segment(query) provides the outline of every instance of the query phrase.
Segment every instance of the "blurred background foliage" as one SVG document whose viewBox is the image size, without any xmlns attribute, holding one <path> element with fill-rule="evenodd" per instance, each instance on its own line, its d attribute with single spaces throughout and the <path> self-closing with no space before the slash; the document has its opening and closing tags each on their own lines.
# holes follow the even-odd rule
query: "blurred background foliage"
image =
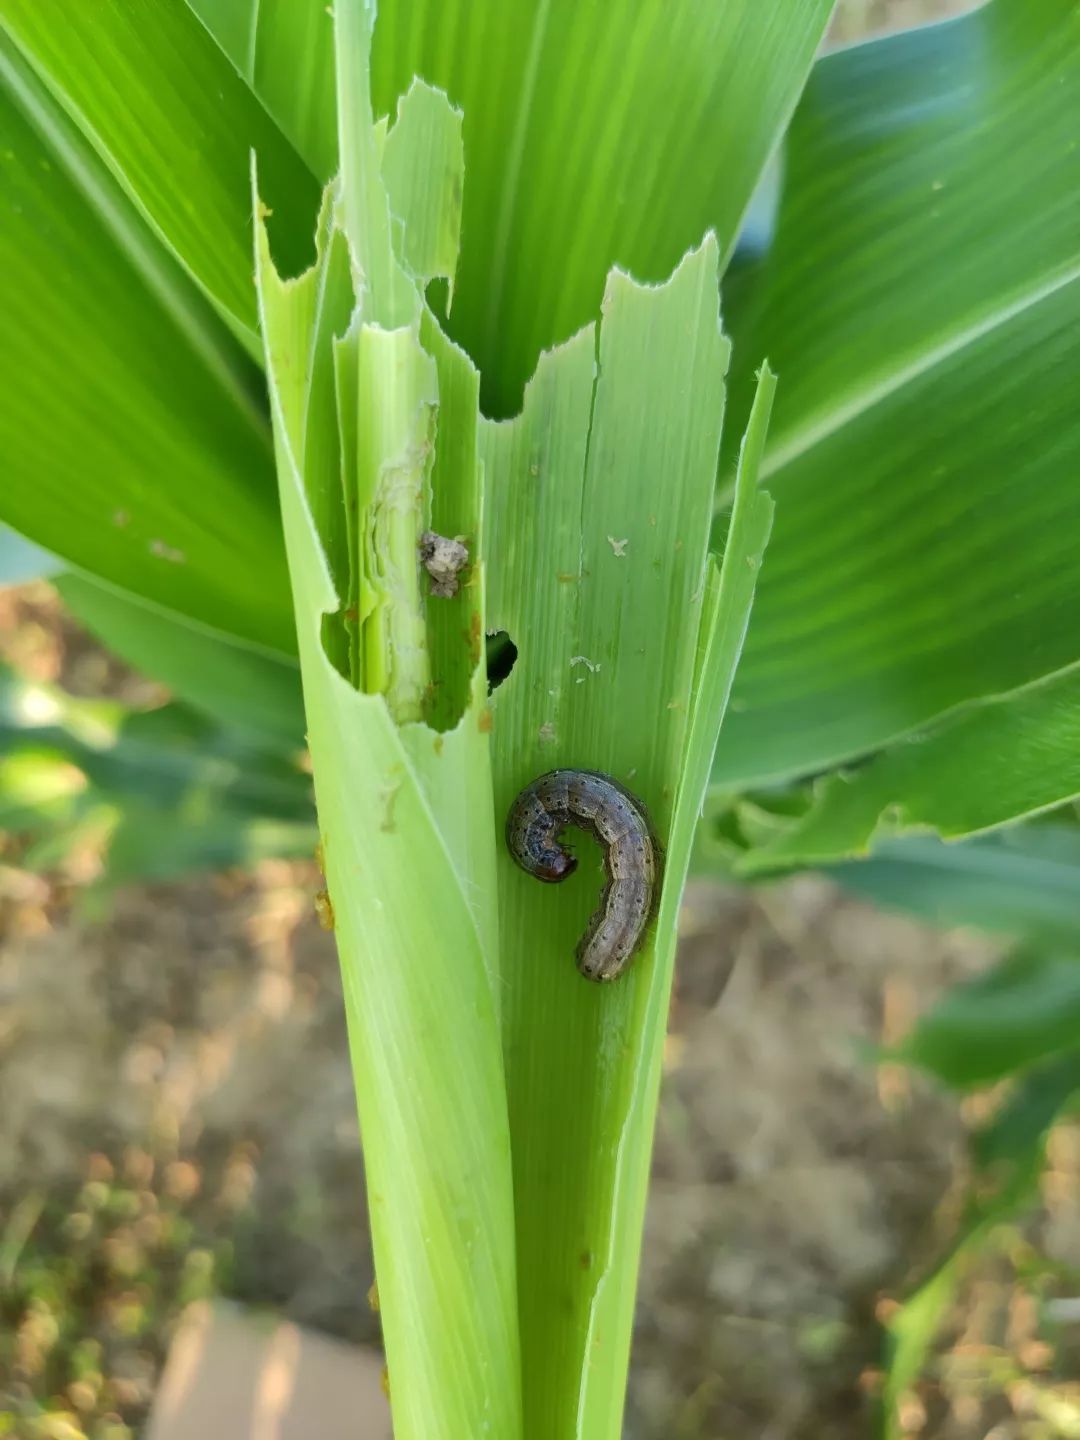
<svg viewBox="0 0 1080 1440">
<path fill-rule="evenodd" d="M 698 843 L 698 880 L 688 898 L 658 1138 L 627 1434 L 642 1439 L 755 1433 L 850 1440 L 871 1432 L 949 1440 L 1043 1440 L 1080 1435 L 1080 1130 L 1072 1119 L 1080 1089 L 1080 829 L 1075 805 L 1057 806 L 1029 823 L 951 845 L 922 834 L 883 839 L 865 861 L 827 861 L 811 876 L 782 851 L 751 891 L 731 885 L 729 876 L 808 814 L 806 789 L 778 787 L 735 800 L 718 793 Z M 138 1432 L 176 1316 L 190 1299 L 223 1292 L 376 1345 L 368 1240 L 354 1213 L 359 1163 L 332 946 L 313 920 L 315 824 L 294 692 L 271 665 L 208 672 L 213 714 L 139 678 L 138 633 L 112 598 L 67 575 L 46 583 L 47 557 L 5 536 L 0 614 L 0 1040 L 6 1120 L 0 1167 L 0 1435 L 118 1440 Z M 833 26 L 837 43 L 965 7 L 900 0 L 845 0 Z M 63 607 L 62 596 L 92 629 L 97 614 L 123 660 L 103 651 Z M 252 686 L 266 699 L 256 731 L 248 724 Z"/>
</svg>

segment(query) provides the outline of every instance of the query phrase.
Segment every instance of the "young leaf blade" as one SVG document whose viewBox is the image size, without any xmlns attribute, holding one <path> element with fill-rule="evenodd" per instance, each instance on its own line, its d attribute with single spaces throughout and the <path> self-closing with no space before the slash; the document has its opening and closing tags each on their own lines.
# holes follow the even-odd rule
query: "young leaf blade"
<svg viewBox="0 0 1080 1440">
<path fill-rule="evenodd" d="M 499 873 L 505 1044 L 514 1157 L 526 1433 L 533 1437 L 619 1433 L 645 1187 L 678 905 L 690 841 L 755 578 L 767 527 L 754 497 L 746 495 L 750 523 L 737 530 L 728 573 L 740 582 L 712 586 L 703 530 L 711 500 L 728 348 L 719 328 L 716 288 L 717 244 L 711 236 L 663 285 L 652 290 L 613 273 L 598 339 L 588 330 L 542 358 L 518 419 L 482 426 L 490 587 L 489 629 L 505 630 L 520 652 L 510 675 L 492 696 L 496 815 L 501 820 L 522 785 L 558 766 L 599 770 L 642 799 L 669 858 L 656 928 L 615 985 L 593 986 L 576 972 L 572 956 L 600 883 L 592 850 L 581 850 L 581 873 L 560 887 L 540 886 L 502 854 Z M 743 537 L 757 552 L 736 556 Z M 754 448 L 744 484 L 752 491 Z"/>
<path fill-rule="evenodd" d="M 282 513 L 288 548 L 323 853 L 344 981 L 396 1435 L 423 1440 L 484 1434 L 520 1435 L 521 1411 L 509 1128 L 500 1047 L 495 949 L 497 927 L 487 715 L 478 641 L 465 630 L 460 644 L 475 656 L 464 710 L 454 727 L 439 731 L 416 719 L 408 683 L 430 659 L 425 612 L 439 601 L 419 590 L 419 541 L 430 508 L 430 477 L 437 469 L 459 514 L 479 529 L 475 407 L 468 404 L 471 364 L 461 352 L 424 348 L 422 301 L 398 251 L 380 170 L 382 138 L 365 97 L 372 10 L 361 0 L 341 0 L 336 11 L 344 172 L 325 200 L 317 267 L 294 281 L 281 281 L 272 266 L 265 231 L 258 231 L 257 270 L 274 419 Z M 308 443 L 313 345 L 333 360 L 342 482 L 340 510 L 323 489 L 316 519 Z M 333 230 L 347 239 L 357 307 L 343 339 L 317 319 L 333 250 Z M 326 647 L 329 623 L 355 594 L 360 646 L 346 676 Z M 347 575 L 331 571 L 327 537 L 335 528 L 348 538 Z M 423 166 L 407 167 L 424 200 Z M 443 193 L 431 176 L 430 204 Z M 385 523 L 384 544 L 371 544 Z"/>
</svg>

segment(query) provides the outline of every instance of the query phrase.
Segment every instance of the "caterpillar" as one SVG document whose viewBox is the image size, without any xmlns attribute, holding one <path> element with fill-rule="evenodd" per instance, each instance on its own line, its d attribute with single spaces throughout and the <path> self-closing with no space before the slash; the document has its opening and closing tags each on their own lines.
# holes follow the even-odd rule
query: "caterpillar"
<svg viewBox="0 0 1080 1440">
<path fill-rule="evenodd" d="M 589 770 L 561 769 L 544 774 L 527 785 L 514 800 L 507 817 L 506 838 L 511 856 L 525 872 L 546 883 L 559 883 L 576 870 L 578 860 L 559 843 L 559 834 L 572 825 L 595 836 L 604 853 L 606 880 L 598 906 L 576 948 L 577 967 L 590 981 L 610 981 L 621 975 L 641 943 L 657 898 L 663 853 L 652 832 L 644 806 L 635 796 L 608 776 Z"/>
</svg>

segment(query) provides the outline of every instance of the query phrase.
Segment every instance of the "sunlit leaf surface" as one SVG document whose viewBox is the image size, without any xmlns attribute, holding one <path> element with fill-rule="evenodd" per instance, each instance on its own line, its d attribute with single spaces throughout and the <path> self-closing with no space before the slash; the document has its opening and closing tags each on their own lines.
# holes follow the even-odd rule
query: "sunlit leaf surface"
<svg viewBox="0 0 1080 1440">
<path fill-rule="evenodd" d="M 777 499 L 777 527 L 716 768 L 717 783 L 732 787 L 821 770 L 901 736 L 952 707 L 1047 676 L 1080 658 L 1080 577 L 1073 540 L 1080 527 L 1080 414 L 1074 400 L 1080 329 L 1080 188 L 1072 96 L 1080 83 L 1080 33 L 1072 0 L 998 0 L 967 18 L 829 56 L 817 64 L 787 145 L 784 195 L 773 251 L 726 284 L 738 362 L 734 390 L 737 411 L 757 355 L 768 354 L 782 381 L 763 472 Z M 1013 759 L 1002 749 L 957 780 L 992 789 Z"/>
</svg>

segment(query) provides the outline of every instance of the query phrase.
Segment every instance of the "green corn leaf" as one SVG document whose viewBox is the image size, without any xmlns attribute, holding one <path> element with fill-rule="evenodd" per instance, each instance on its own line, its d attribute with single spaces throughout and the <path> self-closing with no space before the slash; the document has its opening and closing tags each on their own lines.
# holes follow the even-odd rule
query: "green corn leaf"
<svg viewBox="0 0 1080 1440">
<path fill-rule="evenodd" d="M 736 867 L 741 874 L 818 863 L 869 852 L 877 842 L 908 831 L 935 831 L 947 840 L 975 834 L 1057 806 L 1080 795 L 1080 670 L 1071 670 L 1025 690 L 973 706 L 923 736 L 915 736 L 882 752 L 860 768 L 830 775 L 815 786 L 811 804 L 804 816 L 754 847 Z"/>
<path fill-rule="evenodd" d="M 131 716 L 121 731 L 117 758 L 124 760 L 127 789 L 117 797 L 117 823 L 111 831 L 103 880 L 108 887 L 130 879 L 161 879 L 253 863 L 264 858 L 310 858 L 318 842 L 310 778 L 300 763 L 299 753 L 284 754 L 253 739 L 249 733 L 221 726 L 182 705 L 171 705 L 156 711 Z"/>
<path fill-rule="evenodd" d="M 661 280 L 710 227 L 728 255 L 760 173 L 780 137 L 827 24 L 833 0 L 763 5 L 751 0 L 730 0 L 721 7 L 650 0 L 627 8 L 592 8 L 564 0 L 510 6 L 499 0 L 414 0 L 381 5 L 373 37 L 374 111 L 391 115 L 417 75 L 441 90 L 463 111 L 467 175 L 461 260 L 447 329 L 480 366 L 487 414 L 514 414 L 541 350 L 565 340 L 595 316 L 611 266 L 620 265 L 643 280 Z M 332 175 L 334 75 L 323 6 L 291 0 L 261 6 L 257 0 L 187 0 L 322 179 Z"/>
<path fill-rule="evenodd" d="M 342 176 L 323 202 L 317 268 L 292 283 L 278 279 L 261 244 L 259 270 L 281 482 L 324 851 L 344 973 L 369 1174 L 385 1205 L 372 1212 L 395 1424 L 401 1435 L 478 1434 L 479 1416 L 501 1415 L 498 1434 L 533 1434 L 618 1434 L 676 914 L 693 834 L 772 516 L 755 486 L 773 389 L 766 373 L 746 447 L 738 506 L 722 570 L 706 551 L 729 351 L 718 320 L 718 245 L 712 237 L 655 290 L 613 274 L 600 324 L 543 358 L 516 421 L 480 421 L 477 371 L 425 310 L 420 286 L 450 264 L 461 178 L 460 116 L 429 87 L 411 89 L 389 131 L 373 123 L 365 77 L 370 12 L 359 4 L 337 6 Z M 560 764 L 604 770 L 646 801 L 669 859 L 655 936 L 618 986 L 591 987 L 575 972 L 571 954 L 588 912 L 588 874 L 556 892 L 538 886 L 492 846 L 493 828 L 525 781 Z M 436 598 L 416 562 L 421 530 L 434 524 L 467 542 L 471 567 L 453 598 Z M 488 703 L 479 640 L 484 631 L 506 631 L 519 650 L 518 662 Z M 339 437 L 340 494 L 324 450 L 310 447 L 317 433 Z M 423 1276 L 401 1262 L 433 1233 Z M 385 1097 L 409 1090 L 389 1129 Z M 469 1190 L 467 1173 L 487 1176 L 482 1193 Z M 638 725 L 611 725 L 634 707 Z"/>
<path fill-rule="evenodd" d="M 717 785 L 733 788 L 819 771 L 910 732 L 948 710 L 1052 675 L 1080 658 L 1080 589 L 1073 538 L 1080 520 L 1075 461 L 1080 432 L 1073 380 L 1080 354 L 1080 207 L 1072 108 L 1062 100 L 1080 84 L 1080 34 L 1071 0 L 996 0 L 963 19 L 828 56 L 817 64 L 786 146 L 786 180 L 775 242 L 768 256 L 729 279 L 725 293 L 739 360 L 734 405 L 743 406 L 755 355 L 768 353 L 783 381 L 763 472 L 778 499 L 777 528 L 717 762 Z M 961 783 L 994 789 L 1015 761 L 1007 745 Z"/>
<path fill-rule="evenodd" d="M 304 716 L 298 669 L 295 658 L 246 646 L 230 638 L 78 574 L 56 576 L 53 583 L 68 609 L 111 652 L 142 673 L 166 685 L 180 699 L 231 728 L 263 738 L 267 742 L 297 750 L 304 747 Z"/>
<path fill-rule="evenodd" d="M 951 988 L 893 1053 L 895 1057 L 919 1065 L 952 1086 L 965 1087 L 990 1083 L 1045 1058 L 1074 1048 L 1080 1017 L 1080 959 L 1073 953 L 1033 948 L 1013 954 L 982 976 Z"/>
<path fill-rule="evenodd" d="M 338 55 L 348 104 L 342 107 L 343 202 L 332 189 L 323 208 L 318 266 L 294 282 L 279 280 L 260 232 L 258 274 L 278 451 L 281 502 L 291 570 L 324 859 L 343 973 L 396 1433 L 404 1437 L 521 1434 L 521 1408 L 509 1130 L 499 1034 L 494 861 L 484 679 L 478 641 L 483 574 L 447 602 L 425 596 L 418 584 L 417 544 L 431 505 L 432 470 L 446 479 L 446 502 L 471 537 L 480 531 L 474 370 L 461 352 L 430 353 L 423 345 L 420 298 L 395 254 L 379 164 L 383 133 L 372 122 L 366 84 L 370 18 L 363 5 L 337 7 Z M 421 721 L 425 709 L 439 710 L 425 615 L 441 603 L 453 607 L 472 658 L 462 714 L 439 730 Z M 427 186 L 422 154 L 433 130 L 421 131 L 409 172 L 422 195 Z M 337 503 L 323 445 L 328 432 L 340 438 Z M 438 405 L 444 381 L 448 397 L 473 394 L 472 406 Z M 335 264 L 347 240 L 353 276 Z M 455 123 L 444 101 L 443 125 Z"/>
<path fill-rule="evenodd" d="M 324 180 L 335 172 L 337 155 L 332 6 L 309 0 L 277 0 L 266 6 L 259 0 L 186 0 L 191 9 L 199 17 L 316 176 Z"/>
<path fill-rule="evenodd" d="M 832 0 L 763 5 L 754 0 L 728 0 L 723 6 L 653 0 L 627 7 L 591 7 L 564 0 L 519 6 L 496 0 L 422 0 L 380 6 L 373 55 L 373 93 L 377 113 L 391 113 L 416 74 L 444 91 L 463 110 L 466 171 L 461 254 L 447 332 L 467 349 L 481 370 L 485 413 L 502 417 L 516 412 L 541 350 L 565 340 L 596 316 L 611 266 L 619 265 L 642 280 L 661 281 L 710 227 L 727 257 L 761 170 L 779 140 L 828 21 Z"/>
<path fill-rule="evenodd" d="M 561 766 L 600 770 L 644 799 L 668 859 L 655 939 L 616 987 L 590 988 L 575 972 L 571 959 L 601 881 L 594 862 L 556 891 L 538 884 L 501 856 L 500 891 L 507 1059 L 517 1196 L 518 1254 L 526 1411 L 539 1435 L 561 1435 L 578 1419 L 589 1435 L 617 1434 L 630 1331 L 637 1254 L 674 944 L 674 919 L 712 751 L 743 634 L 771 511 L 753 487 L 772 385 L 765 383 L 744 466 L 742 504 L 718 587 L 711 581 L 701 527 L 719 435 L 727 348 L 716 317 L 716 247 L 713 241 L 685 260 L 667 285 L 650 292 L 615 274 L 609 284 L 598 345 L 589 331 L 542 360 L 517 420 L 484 426 L 482 451 L 489 507 L 490 601 L 488 628 L 506 631 L 520 652 L 510 676 L 492 697 L 496 813 L 505 814 L 518 790 L 536 775 Z M 657 473 L 667 477 L 661 505 L 652 482 Z"/>
<path fill-rule="evenodd" d="M 100 161 L 0 33 L 0 295 L 7 323 L 0 366 L 5 396 L 0 423 L 6 474 L 0 504 L 5 522 L 64 561 L 212 629 L 235 634 L 263 648 L 288 651 L 294 646 L 287 580 L 274 495 L 269 434 L 257 395 L 258 375 L 187 277 L 155 241 Z"/>
<path fill-rule="evenodd" d="M 87 5 L 80 0 L 51 0 L 47 7 L 30 0 L 2 0 L 0 25 L 157 233 L 256 354 L 255 307 L 250 261 L 249 156 L 253 149 L 260 161 L 264 201 L 279 212 L 272 231 L 279 261 L 292 272 L 309 260 L 311 227 L 319 196 L 318 184 L 231 64 L 185 3 L 147 4 L 113 0 Z"/>
<path fill-rule="evenodd" d="M 998 1177 L 1034 1146 L 1044 1139 L 1058 1116 L 1080 1090 L 1080 1051 L 1070 1047 L 1063 1053 L 1039 1064 L 1019 1079 L 991 1120 L 974 1133 L 972 1148 L 976 1163 L 983 1172 L 997 1171 Z"/>
<path fill-rule="evenodd" d="M 105 853 L 104 883 L 114 885 L 128 879 L 164 879 L 189 872 L 250 863 L 269 855 L 311 856 L 317 839 L 309 778 L 299 765 L 297 752 L 268 747 L 177 704 L 146 712 L 132 711 L 116 702 L 78 700 L 56 687 L 29 681 L 5 666 L 0 669 L 0 822 L 8 833 L 31 837 L 34 842 L 21 861 L 31 868 L 55 866 L 80 845 L 93 839 Z"/>
<path fill-rule="evenodd" d="M 1055 813 L 1043 824 L 1017 826 L 958 844 L 947 844 L 928 836 L 883 842 L 868 860 L 829 866 L 826 872 L 845 888 L 884 907 L 913 912 L 938 925 L 970 925 L 1023 937 L 1080 941 L 1080 830 Z"/>
<path fill-rule="evenodd" d="M 229 409 L 175 364 L 179 329 L 260 432 L 263 424 L 257 385 L 231 352 L 221 325 L 180 277 L 176 256 L 247 345 L 252 344 L 247 156 L 256 150 L 275 259 L 290 274 L 305 264 L 317 194 L 297 152 L 325 180 L 334 158 L 331 18 L 324 6 L 243 1 L 167 5 L 149 30 L 133 0 L 109 0 L 90 11 L 75 0 L 44 10 L 23 0 L 0 0 L 3 79 L 15 111 L 6 148 L 26 181 L 48 164 L 72 181 L 60 211 L 84 247 L 76 257 L 46 215 L 32 215 L 34 242 L 11 226 L 19 251 L 0 292 L 21 342 L 37 333 L 37 313 L 58 344 L 29 363 L 16 345 L 3 376 L 11 414 L 34 414 L 38 426 L 4 451 L 21 459 L 3 499 L 3 519 L 60 555 L 87 573 L 202 623 L 288 652 L 294 646 L 279 608 L 286 592 L 265 461 L 227 438 Z M 778 140 L 828 17 L 830 0 L 766 7 L 744 0 L 708 16 L 688 0 L 600 18 L 562 0 L 521 11 L 460 0 L 452 6 L 384 6 L 375 37 L 375 106 L 392 116 L 417 73 L 442 86 L 468 112 L 463 135 L 472 197 L 449 334 L 470 341 L 496 406 L 514 406 L 540 349 L 593 317 L 611 264 L 620 261 L 644 279 L 663 277 L 710 224 L 729 248 L 761 166 Z M 149 563 L 114 534 L 110 517 L 132 513 L 125 500 L 154 465 L 185 498 L 183 538 L 163 532 L 151 512 L 141 542 L 158 547 Z M 73 455 L 118 480 L 112 505 L 89 504 L 73 525 L 67 508 Z M 136 437 L 155 435 L 164 396 L 191 453 L 180 452 L 165 423 L 156 467 Z M 567 76 L 586 75 L 570 135 L 562 120 Z M 101 396 L 93 421 L 77 427 L 67 394 Z M 140 278 L 119 304 L 101 269 L 126 276 L 130 265 Z M 180 554 L 194 566 L 200 548 L 217 573 L 172 573 Z M 449 245 L 461 223 L 461 194 L 445 211 Z M 233 474 L 208 484 L 206 472 L 220 456 Z M 75 274 L 104 302 L 89 314 Z M 27 117 L 39 132 L 31 145 L 16 131 Z M 248 497 L 237 509 L 223 496 L 236 487 Z M 122 253 L 107 258 L 101 227 Z M 220 533 L 229 560 L 212 555 Z M 508 153 L 514 179 L 503 183 Z"/>
<path fill-rule="evenodd" d="M 495 958 L 490 949 L 491 866 L 490 795 L 478 696 L 456 730 L 445 735 L 421 725 L 398 729 L 381 695 L 359 694 L 335 668 L 322 645 L 323 618 L 339 604 L 306 499 L 296 454 L 297 439 L 277 383 L 277 355 L 286 356 L 294 332 L 289 304 L 314 287 L 316 272 L 286 290 L 262 255 L 260 277 L 280 450 L 282 502 L 293 579 L 310 742 L 315 768 L 321 840 L 342 963 L 357 1095 L 362 1121 L 380 1301 L 397 1430 L 403 1437 L 497 1433 L 511 1437 L 520 1431 L 520 1413 L 508 1129 L 496 1014 Z M 447 833 L 438 823 L 452 813 Z"/>
</svg>

